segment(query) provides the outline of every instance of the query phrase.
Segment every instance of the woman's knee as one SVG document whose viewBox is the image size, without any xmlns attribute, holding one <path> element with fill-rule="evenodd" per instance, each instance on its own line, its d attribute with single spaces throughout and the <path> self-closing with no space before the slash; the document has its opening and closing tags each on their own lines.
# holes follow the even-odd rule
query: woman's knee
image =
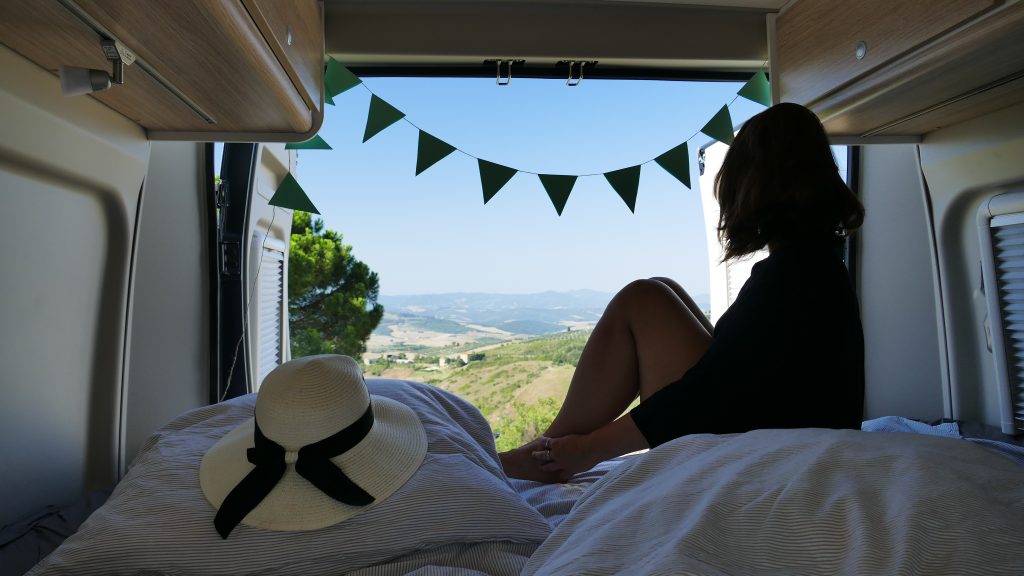
<svg viewBox="0 0 1024 576">
<path fill-rule="evenodd" d="M 627 308 L 637 304 L 649 305 L 663 298 L 675 298 L 673 291 L 669 286 L 653 278 L 634 280 L 621 289 L 612 300 L 608 307 Z"/>
<path fill-rule="evenodd" d="M 654 278 L 640 279 L 634 280 L 626 285 L 616 294 L 616 298 L 631 298 L 642 297 L 656 291 L 664 288 L 664 284 Z"/>
<path fill-rule="evenodd" d="M 650 279 L 665 285 L 684 301 L 689 298 L 687 291 L 678 283 L 673 279 L 666 277 L 653 277 Z"/>
</svg>

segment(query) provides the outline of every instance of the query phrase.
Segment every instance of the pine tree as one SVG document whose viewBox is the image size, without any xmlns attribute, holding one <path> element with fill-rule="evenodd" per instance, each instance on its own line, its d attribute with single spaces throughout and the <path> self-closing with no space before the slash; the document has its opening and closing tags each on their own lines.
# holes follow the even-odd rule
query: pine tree
<svg viewBox="0 0 1024 576">
<path fill-rule="evenodd" d="M 366 342 L 381 320 L 384 310 L 377 300 L 379 293 L 378 275 L 352 255 L 352 247 L 344 244 L 342 233 L 324 228 L 323 221 L 306 212 L 294 211 L 290 244 L 289 267 L 289 317 L 291 328 L 291 347 L 292 357 L 329 353 L 348 355 L 357 358 L 366 350 Z"/>
</svg>

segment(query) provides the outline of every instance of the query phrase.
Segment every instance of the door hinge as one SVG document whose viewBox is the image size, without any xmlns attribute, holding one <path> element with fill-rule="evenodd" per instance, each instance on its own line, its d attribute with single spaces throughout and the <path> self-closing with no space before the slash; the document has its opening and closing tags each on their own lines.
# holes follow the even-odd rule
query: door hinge
<svg viewBox="0 0 1024 576">
<path fill-rule="evenodd" d="M 215 184 L 215 191 L 214 189 L 216 208 L 224 208 L 230 206 L 229 182 L 223 179 Z"/>
</svg>

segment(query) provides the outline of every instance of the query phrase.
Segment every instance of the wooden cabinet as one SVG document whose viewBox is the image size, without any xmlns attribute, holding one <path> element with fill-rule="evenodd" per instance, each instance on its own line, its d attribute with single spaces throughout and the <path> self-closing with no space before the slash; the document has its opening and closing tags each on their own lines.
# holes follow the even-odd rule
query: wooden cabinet
<svg viewBox="0 0 1024 576">
<path fill-rule="evenodd" d="M 772 72 L 780 100 L 805 104 L 817 113 L 831 135 L 856 137 L 879 136 L 915 136 L 1024 100 L 1024 5 L 1019 2 L 1001 2 L 994 0 L 909 0 L 898 2 L 882 0 L 799 0 L 777 17 L 775 54 Z"/>
<path fill-rule="evenodd" d="M 286 2 L 278 0 L 243 0 L 244 5 L 278 57 L 289 77 L 307 100 L 307 106 L 319 110 L 322 105 L 320 98 L 324 68 L 324 34 L 323 11 L 318 0 L 305 0 Z"/>
<path fill-rule="evenodd" d="M 125 69 L 125 84 L 90 95 L 144 127 L 151 139 L 275 141 L 306 140 L 317 132 L 322 121 L 323 10 L 320 0 L 281 2 L 270 0 L 134 0 L 130 3 L 119 0 L 33 0 L 32 2 L 0 2 L 0 42 L 55 74 L 60 64 L 110 70 L 98 44 L 103 36 L 118 40 L 137 55 L 138 61 Z"/>
</svg>

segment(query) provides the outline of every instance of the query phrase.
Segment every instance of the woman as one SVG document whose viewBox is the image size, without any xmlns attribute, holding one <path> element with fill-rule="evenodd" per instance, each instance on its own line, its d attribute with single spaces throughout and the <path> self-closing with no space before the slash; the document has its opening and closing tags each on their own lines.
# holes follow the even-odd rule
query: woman
<svg viewBox="0 0 1024 576">
<path fill-rule="evenodd" d="M 562 408 L 542 437 L 499 456 L 509 476 L 550 482 L 561 481 L 606 459 L 657 445 L 686 434 L 743 432 L 754 429 L 807 427 L 859 428 L 863 409 L 863 337 L 857 300 L 841 257 L 843 237 L 863 222 L 864 208 L 841 179 L 822 126 L 813 113 L 800 105 L 784 103 L 772 107 L 747 121 L 729 149 L 715 183 L 720 208 L 719 235 L 725 247 L 725 259 L 737 258 L 767 247 L 770 256 L 756 265 L 734 303 L 713 328 L 685 291 L 670 279 L 656 278 L 631 282 L 612 299 L 583 351 Z M 641 404 L 627 413 L 622 413 L 639 394 Z"/>
</svg>

